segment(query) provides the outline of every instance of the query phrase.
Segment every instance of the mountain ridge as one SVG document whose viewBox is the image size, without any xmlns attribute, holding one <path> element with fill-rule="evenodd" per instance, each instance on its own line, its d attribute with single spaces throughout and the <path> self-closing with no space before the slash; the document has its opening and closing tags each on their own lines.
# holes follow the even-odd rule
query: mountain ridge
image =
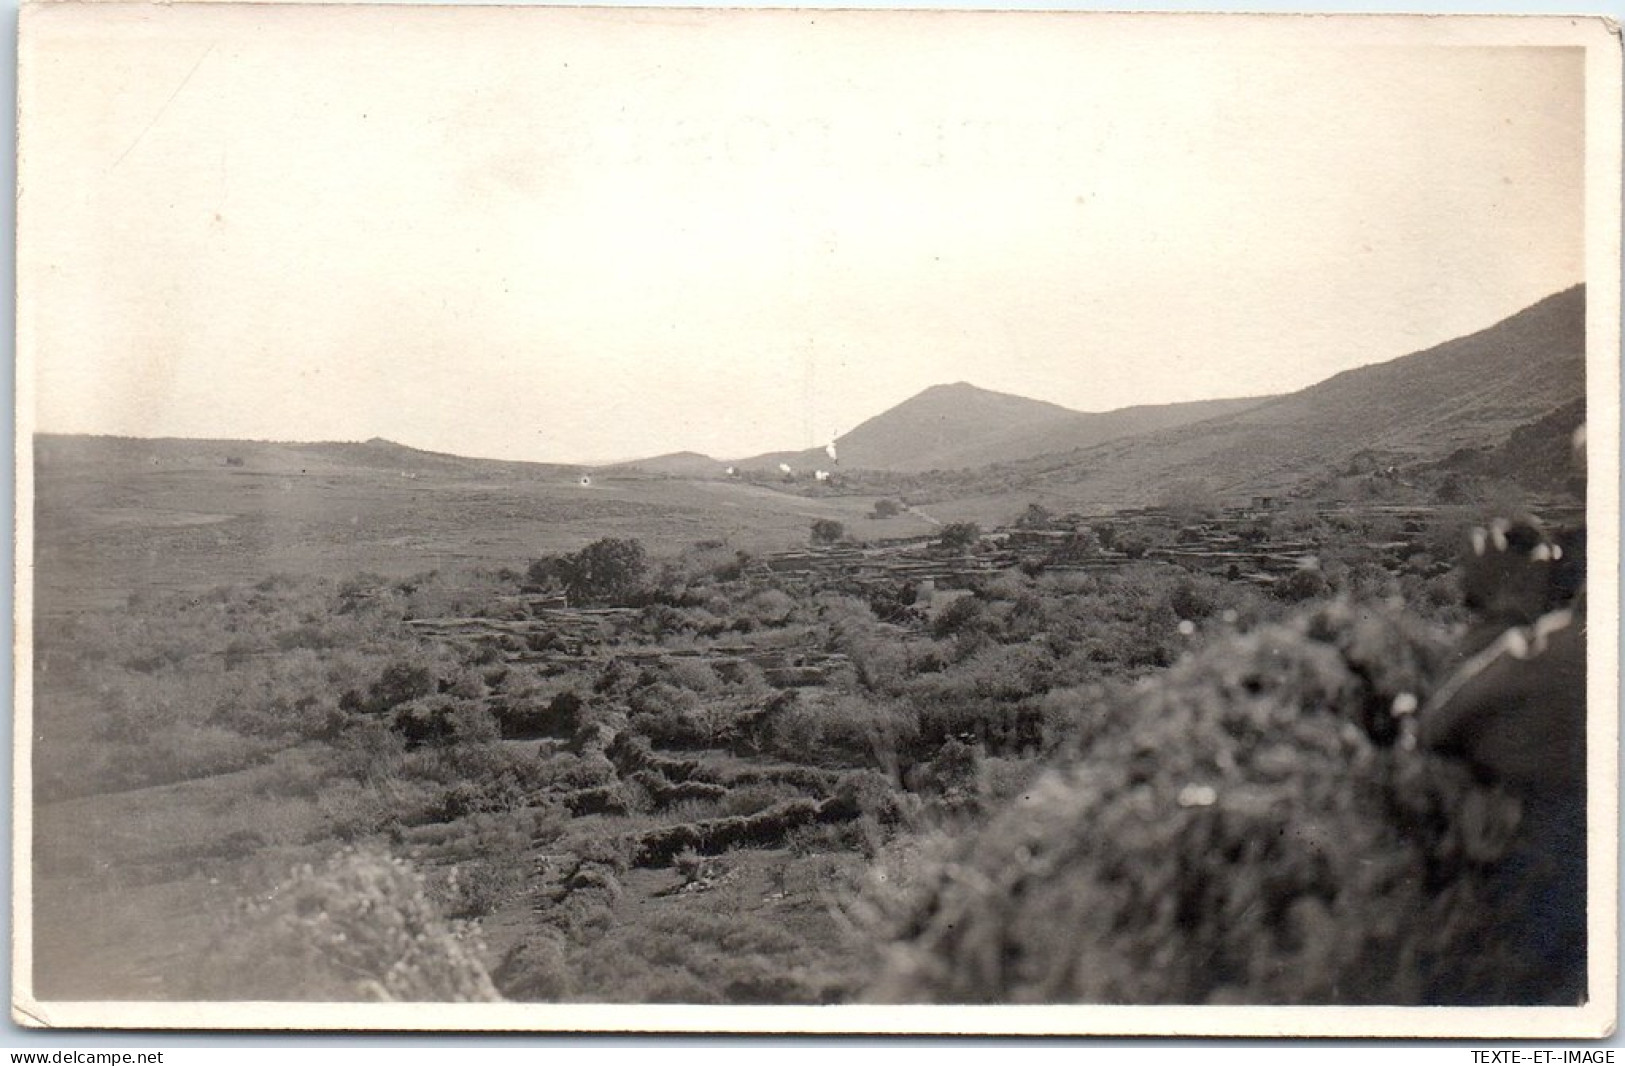
<svg viewBox="0 0 1625 1066">
<path fill-rule="evenodd" d="M 593 467 L 595 471 L 606 473 L 646 474 L 681 477 L 715 477 L 724 475 L 729 464 L 697 451 L 682 450 L 644 458 Z"/>
<path fill-rule="evenodd" d="M 45 468 L 55 463 L 78 463 L 94 457 L 114 468 L 133 465 L 184 467 L 226 466 L 248 470 L 304 473 L 369 470 L 405 474 L 433 472 L 472 474 L 494 472 L 552 477 L 579 469 L 577 464 L 484 458 L 421 449 L 377 436 L 361 441 L 295 441 L 206 437 L 133 437 L 127 435 L 38 431 L 33 434 L 35 463 Z"/>
<path fill-rule="evenodd" d="M 1040 490 L 1099 505 L 1116 506 L 1146 503 L 1157 488 L 1176 480 L 1200 478 L 1221 494 L 1284 491 L 1359 451 L 1379 451 L 1410 459 L 1440 458 L 1458 448 L 1495 446 L 1524 424 L 1585 397 L 1585 287 L 1581 285 L 1556 293 L 1484 329 L 1390 360 L 1345 371 L 1303 389 L 1210 420 L 1083 448 L 1037 456 L 989 472 L 988 482 Z"/>
<path fill-rule="evenodd" d="M 738 461 L 742 469 L 775 468 L 780 462 L 798 470 L 839 467 L 903 473 L 972 469 L 1026 458 L 1067 447 L 1085 446 L 1173 425 L 1181 425 L 1247 408 L 1262 401 L 1255 397 L 1127 407 L 1105 412 L 1082 412 L 1053 403 L 986 389 L 962 381 L 932 386 L 869 419 L 834 441 L 837 458 L 832 459 L 823 448 L 769 452 Z"/>
<path fill-rule="evenodd" d="M 216 465 L 302 472 L 324 468 L 467 474 L 500 472 L 531 477 L 577 476 L 584 470 L 697 479 L 724 478 L 730 464 L 747 473 L 789 464 L 798 474 L 820 469 L 911 475 L 952 472 L 953 491 L 968 498 L 1026 492 L 1092 509 L 1144 505 L 1171 481 L 1199 479 L 1223 495 L 1287 491 L 1359 451 L 1381 452 L 1401 459 L 1438 460 L 1459 449 L 1496 447 L 1515 429 L 1584 398 L 1586 289 L 1576 284 L 1488 327 L 1422 350 L 1342 372 L 1296 392 L 1275 396 L 1136 406 L 1094 414 L 959 382 L 931 386 L 836 439 L 837 461 L 820 448 L 768 453 L 731 463 L 690 450 L 616 463 L 568 463 L 474 458 L 429 451 L 383 439 L 310 442 L 34 433 L 36 464 L 96 454 L 115 467 L 137 464 Z"/>
</svg>

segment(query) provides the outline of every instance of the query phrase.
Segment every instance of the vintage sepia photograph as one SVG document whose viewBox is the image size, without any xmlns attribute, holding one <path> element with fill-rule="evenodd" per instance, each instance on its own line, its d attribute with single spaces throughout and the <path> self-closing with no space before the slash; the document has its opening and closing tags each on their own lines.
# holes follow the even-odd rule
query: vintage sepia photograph
<svg viewBox="0 0 1625 1066">
<path fill-rule="evenodd" d="M 1603 18 L 76 2 L 24 5 L 19 56 L 13 1019 L 19 1026 L 1600 1037 L 1617 1022 L 1620 37 Z"/>
</svg>

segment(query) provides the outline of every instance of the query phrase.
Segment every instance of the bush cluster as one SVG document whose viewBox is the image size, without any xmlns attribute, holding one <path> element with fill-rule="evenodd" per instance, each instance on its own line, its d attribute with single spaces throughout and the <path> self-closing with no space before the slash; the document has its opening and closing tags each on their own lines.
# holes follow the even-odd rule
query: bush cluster
<svg viewBox="0 0 1625 1066">
<path fill-rule="evenodd" d="M 404 861 L 376 848 L 360 847 L 340 850 L 319 865 L 301 865 L 273 890 L 249 903 L 213 952 L 201 995 L 208 998 L 333 1001 L 454 1002 L 496 1001 L 499 997 L 481 960 L 483 948 L 472 926 L 443 917 L 432 904 L 421 876 Z"/>
<path fill-rule="evenodd" d="M 1438 638 L 1402 615 L 1339 604 L 1224 640 L 1111 703 L 1075 763 L 1046 775 L 972 837 L 943 845 L 905 893 L 881 906 L 893 939 L 876 999 L 985 1002 L 1368 1004 L 1515 1002 L 1537 984 L 1524 945 L 1491 901 L 1498 890 L 1495 871 L 1518 848 L 1517 807 L 1455 765 L 1392 743 L 1392 708 L 1423 700 L 1445 652 Z"/>
<path fill-rule="evenodd" d="M 786 801 L 752 815 L 727 817 L 668 826 L 645 833 L 637 840 L 633 862 L 640 866 L 662 866 L 687 849 L 702 854 L 716 854 L 734 847 L 774 845 L 784 840 L 791 831 L 818 821 L 832 822 L 852 819 L 860 813 L 851 803 L 839 798 L 823 801 L 801 798 Z"/>
</svg>

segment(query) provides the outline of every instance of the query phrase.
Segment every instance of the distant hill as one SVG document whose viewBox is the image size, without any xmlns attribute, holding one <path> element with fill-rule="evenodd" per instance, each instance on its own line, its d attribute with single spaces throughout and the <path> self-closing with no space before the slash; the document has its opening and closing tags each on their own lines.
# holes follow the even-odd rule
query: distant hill
<svg viewBox="0 0 1625 1066">
<path fill-rule="evenodd" d="M 841 468 L 915 473 L 933 470 L 959 470 L 1019 460 L 1063 449 L 1084 447 L 1128 435 L 1195 422 L 1255 406 L 1260 398 L 1132 407 L 1104 413 L 1084 413 L 1049 403 L 988 390 L 962 382 L 933 387 L 865 422 L 835 441 Z M 786 463 L 798 470 L 832 467 L 832 461 L 822 447 L 796 452 L 775 452 L 740 461 L 741 468 L 756 469 Z"/>
<path fill-rule="evenodd" d="M 1514 430 L 1584 397 L 1585 377 L 1585 293 L 1583 285 L 1555 295 L 1487 329 L 1414 354 L 1339 374 L 1315 386 L 1204 422 L 1019 461 L 987 472 L 988 489 L 1038 491 L 1097 509 L 1153 502 L 1160 488 L 1176 481 L 1198 478 L 1223 495 L 1284 491 L 1363 450 L 1406 460 L 1436 460 L 1462 448 L 1495 448 Z"/>
<path fill-rule="evenodd" d="M 643 459 L 596 468 L 605 473 L 645 474 L 691 478 L 724 477 L 729 464 L 694 451 L 681 451 Z"/>
<path fill-rule="evenodd" d="M 634 537 L 656 556 L 676 552 L 701 540 L 726 539 L 736 548 L 760 552 L 807 544 L 811 523 L 825 519 L 878 536 L 906 536 L 931 529 L 930 520 L 908 512 L 882 521 L 871 520 L 872 498 L 839 496 L 815 499 L 728 477 L 603 476 L 582 483 L 583 466 L 510 462 L 442 455 L 384 441 L 311 443 L 36 434 L 33 444 L 34 583 L 37 609 L 52 613 L 125 605 L 129 596 L 250 583 L 281 573 L 343 579 L 363 571 L 399 577 L 467 567 L 522 569 L 544 553 L 574 552 L 604 536 Z"/>
<path fill-rule="evenodd" d="M 319 456 L 343 466 L 418 473 L 430 472 L 443 473 L 467 470 L 485 461 L 417 449 L 381 438 L 372 438 L 363 442 L 323 442 L 290 446 L 290 451 L 298 455 Z"/>
<path fill-rule="evenodd" d="M 247 472 L 329 474 L 351 473 L 434 474 L 473 476 L 493 475 L 552 478 L 574 476 L 575 466 L 465 457 L 421 450 L 380 438 L 359 442 L 286 442 L 181 438 L 144 438 L 42 433 L 34 437 L 35 462 L 41 468 L 61 468 L 87 464 L 106 470 L 133 467 L 145 469 L 202 469 L 219 467 Z"/>
</svg>

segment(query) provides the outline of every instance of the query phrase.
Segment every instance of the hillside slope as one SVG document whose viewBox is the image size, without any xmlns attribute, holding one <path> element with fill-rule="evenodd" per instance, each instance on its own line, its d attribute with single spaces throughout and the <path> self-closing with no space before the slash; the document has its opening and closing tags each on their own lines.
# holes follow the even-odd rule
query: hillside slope
<svg viewBox="0 0 1625 1066">
<path fill-rule="evenodd" d="M 1199 421 L 1255 406 L 1263 400 L 1256 398 L 1131 407 L 1103 413 L 1088 413 L 961 383 L 932 387 L 863 423 L 835 441 L 841 467 L 909 473 L 937 470 L 959 470 L 1021 460 L 1045 453 L 1094 445 L 1116 438 Z M 798 470 L 831 466 L 831 460 L 821 447 L 797 452 L 775 452 L 741 461 L 743 467 L 760 468 L 786 463 Z"/>
<path fill-rule="evenodd" d="M 1362 450 L 1404 461 L 1441 458 L 1459 448 L 1496 446 L 1514 429 L 1585 396 L 1585 290 L 1577 287 L 1553 296 L 1489 328 L 1418 353 L 1340 374 L 1310 388 L 1196 424 L 1008 464 L 989 472 L 988 485 L 1019 486 L 1095 508 L 1149 503 L 1168 483 L 1197 477 L 1229 496 L 1283 491 Z"/>
<path fill-rule="evenodd" d="M 698 452 L 690 451 L 682 451 L 596 468 L 600 472 L 610 474 L 643 474 L 674 477 L 703 478 L 724 476 L 728 464 Z"/>
<path fill-rule="evenodd" d="M 249 473 L 303 474 L 344 474 L 383 473 L 409 475 L 432 474 L 545 478 L 574 477 L 575 467 L 556 464 L 466 457 L 422 450 L 379 438 L 358 442 L 291 442 L 190 438 L 134 438 L 72 434 L 39 433 L 33 439 L 35 464 L 40 471 L 61 473 L 84 469 L 102 473 L 134 468 L 144 472 L 230 468 Z"/>
</svg>

